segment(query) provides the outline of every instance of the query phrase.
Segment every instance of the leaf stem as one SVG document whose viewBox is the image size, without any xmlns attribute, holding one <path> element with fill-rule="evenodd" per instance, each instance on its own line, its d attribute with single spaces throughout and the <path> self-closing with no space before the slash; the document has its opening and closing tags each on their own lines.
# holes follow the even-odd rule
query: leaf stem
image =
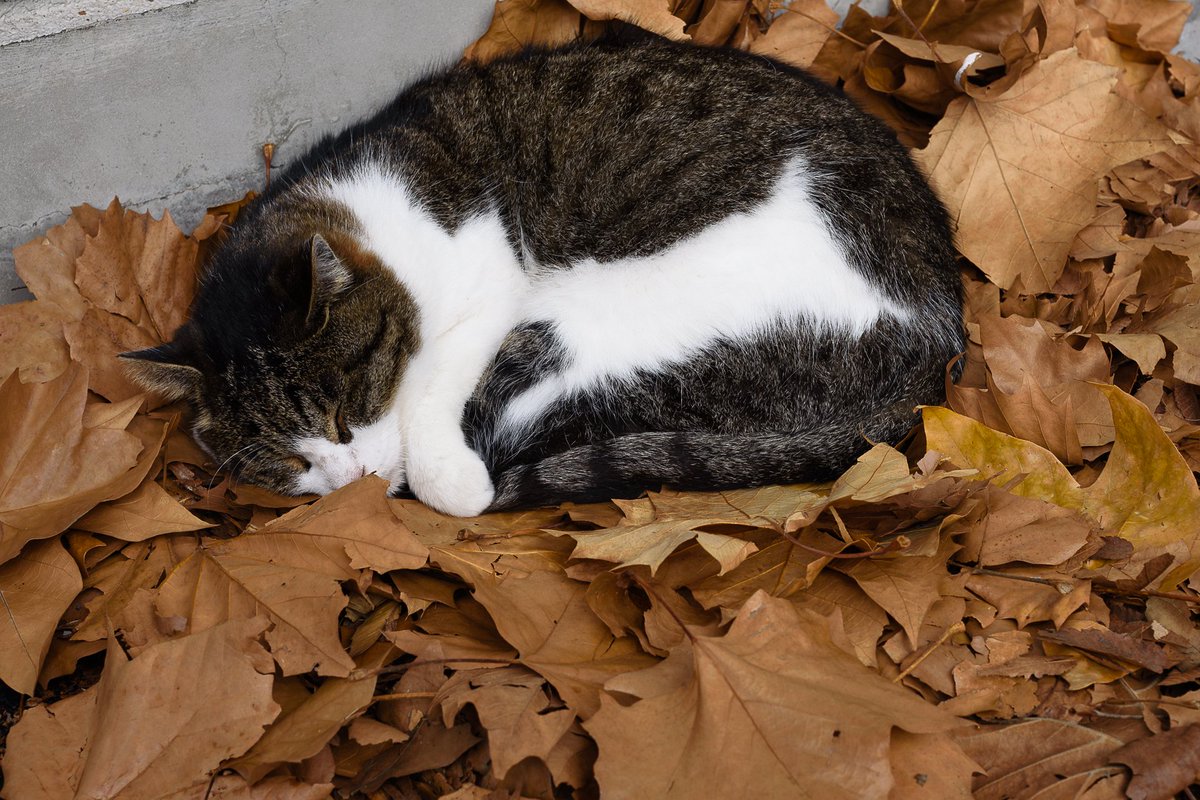
<svg viewBox="0 0 1200 800">
<path fill-rule="evenodd" d="M 910 674 L 924 662 L 932 653 L 952 636 L 965 631 L 965 626 L 962 620 L 958 620 L 943 631 L 937 640 L 931 642 L 917 658 L 892 679 L 892 683 L 898 683 Z"/>
</svg>

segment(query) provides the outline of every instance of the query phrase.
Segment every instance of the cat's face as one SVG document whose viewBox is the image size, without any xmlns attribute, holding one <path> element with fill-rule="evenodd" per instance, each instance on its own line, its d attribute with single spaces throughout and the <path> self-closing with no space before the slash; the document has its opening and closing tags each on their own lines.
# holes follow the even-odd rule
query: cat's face
<svg viewBox="0 0 1200 800">
<path fill-rule="evenodd" d="M 223 468 L 236 472 L 240 479 L 286 494 L 327 493 L 366 474 L 376 473 L 398 488 L 404 483 L 404 448 L 392 404 L 404 365 L 415 348 L 416 312 L 402 286 L 349 239 L 331 234 L 304 240 L 287 247 L 254 247 L 242 241 L 220 252 L 198 293 L 189 320 L 167 345 L 124 355 L 135 377 L 144 385 L 169 396 L 186 398 L 194 409 L 193 436 Z"/>
</svg>

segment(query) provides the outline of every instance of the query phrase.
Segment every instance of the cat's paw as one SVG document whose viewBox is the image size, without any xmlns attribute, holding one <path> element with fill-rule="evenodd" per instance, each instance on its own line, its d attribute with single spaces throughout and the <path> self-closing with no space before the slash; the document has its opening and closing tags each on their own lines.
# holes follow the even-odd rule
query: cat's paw
<svg viewBox="0 0 1200 800">
<path fill-rule="evenodd" d="M 407 486 L 420 501 L 440 512 L 454 516 L 465 517 L 477 516 L 490 505 L 494 496 L 494 488 L 486 466 L 476 453 L 460 441 L 431 442 L 409 442 Z"/>
</svg>

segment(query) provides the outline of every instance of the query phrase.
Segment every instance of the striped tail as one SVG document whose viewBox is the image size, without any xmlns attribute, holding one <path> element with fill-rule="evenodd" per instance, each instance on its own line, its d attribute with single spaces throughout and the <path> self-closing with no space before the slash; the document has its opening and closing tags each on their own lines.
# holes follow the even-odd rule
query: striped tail
<svg viewBox="0 0 1200 800">
<path fill-rule="evenodd" d="M 742 434 L 695 432 L 651 432 L 627 434 L 597 443 L 575 447 L 533 463 L 510 467 L 497 477 L 495 498 L 489 510 L 555 505 L 566 501 L 585 502 L 634 497 L 648 489 L 656 490 L 664 484 L 679 490 L 719 490 L 779 483 L 790 483 L 831 478 L 847 468 L 875 440 L 895 441 L 909 429 L 915 420 L 909 407 L 903 421 L 894 415 L 887 426 L 857 424 L 854 428 L 831 426 L 808 432 L 766 432 Z"/>
</svg>

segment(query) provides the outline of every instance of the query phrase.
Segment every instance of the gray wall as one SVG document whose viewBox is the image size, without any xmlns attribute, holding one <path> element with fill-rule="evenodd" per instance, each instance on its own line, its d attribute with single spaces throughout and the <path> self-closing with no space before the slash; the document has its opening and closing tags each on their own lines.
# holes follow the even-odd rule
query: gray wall
<svg viewBox="0 0 1200 800">
<path fill-rule="evenodd" d="M 281 166 L 323 134 L 347 125 L 389 99 L 402 84 L 429 65 L 453 61 L 487 27 L 492 0 L 33 0 L 0 0 L 0 303 L 28 298 L 12 269 L 11 248 L 67 218 L 63 212 L 80 201 L 103 206 L 116 194 L 133 207 L 158 213 L 166 207 L 185 231 L 197 222 L 206 206 L 234 199 L 248 188 L 262 187 L 262 143 L 276 144 L 275 163 Z"/>
</svg>

